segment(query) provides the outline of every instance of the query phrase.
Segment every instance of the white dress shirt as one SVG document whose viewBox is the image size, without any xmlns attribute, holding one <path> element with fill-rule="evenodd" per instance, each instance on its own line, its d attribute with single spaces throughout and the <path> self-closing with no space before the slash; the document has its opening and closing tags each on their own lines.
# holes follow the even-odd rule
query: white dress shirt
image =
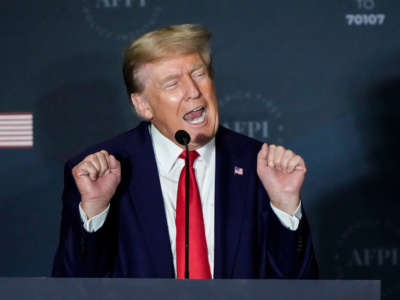
<svg viewBox="0 0 400 300">
<path fill-rule="evenodd" d="M 151 135 L 160 181 L 166 216 L 175 272 L 176 276 L 176 227 L 175 223 L 177 192 L 178 183 L 181 171 L 184 166 L 184 159 L 178 159 L 183 150 L 159 132 L 157 128 L 151 125 L 149 130 Z M 197 150 L 199 156 L 195 161 L 193 167 L 195 171 L 195 175 L 199 190 L 201 199 L 206 238 L 210 268 L 212 275 L 214 270 L 214 236 L 215 170 L 215 137 L 207 144 Z M 297 229 L 302 216 L 300 203 L 293 216 L 286 213 L 271 204 L 272 209 L 284 227 L 293 230 Z M 80 215 L 85 229 L 89 232 L 95 232 L 103 225 L 109 210 L 109 206 L 101 213 L 89 219 L 79 204 Z"/>
</svg>

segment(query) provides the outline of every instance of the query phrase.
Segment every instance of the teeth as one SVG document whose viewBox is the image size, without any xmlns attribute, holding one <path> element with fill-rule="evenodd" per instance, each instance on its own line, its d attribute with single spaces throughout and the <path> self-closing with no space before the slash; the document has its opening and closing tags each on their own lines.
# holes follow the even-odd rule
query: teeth
<svg viewBox="0 0 400 300">
<path fill-rule="evenodd" d="M 192 110 L 193 111 L 198 111 L 202 109 L 204 107 L 199 107 Z"/>
<path fill-rule="evenodd" d="M 205 112 L 204 109 L 200 117 L 192 120 L 188 120 L 187 122 L 189 122 L 191 124 L 199 124 L 203 122 L 205 118 Z"/>
</svg>

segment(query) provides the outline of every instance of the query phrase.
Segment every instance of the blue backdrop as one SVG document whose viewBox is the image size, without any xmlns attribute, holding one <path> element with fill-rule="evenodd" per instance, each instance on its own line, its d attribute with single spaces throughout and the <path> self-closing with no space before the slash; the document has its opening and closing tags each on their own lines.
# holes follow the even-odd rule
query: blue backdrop
<svg viewBox="0 0 400 300">
<path fill-rule="evenodd" d="M 400 220 L 398 135 L 400 111 L 400 2 L 395 0 L 273 1 L 206 0 L 200 1 L 167 0 L 44 0 L 40 1 L 2 1 L 0 13 L 2 71 L 0 75 L 0 114 L 28 112 L 33 114 L 33 148 L 0 148 L 0 235 L 2 239 L 0 250 L 0 276 L 45 276 L 49 274 L 57 242 L 60 218 L 63 165 L 66 159 L 91 145 L 135 126 L 139 121 L 131 109 L 123 84 L 121 68 L 123 50 L 132 39 L 147 31 L 163 25 L 185 23 L 202 23 L 214 33 L 213 45 L 217 92 L 223 124 L 237 131 L 271 143 L 280 143 L 304 156 L 309 170 L 303 191 L 302 199 L 310 220 L 322 278 L 383 279 L 383 299 L 398 299 L 400 295 Z"/>
</svg>

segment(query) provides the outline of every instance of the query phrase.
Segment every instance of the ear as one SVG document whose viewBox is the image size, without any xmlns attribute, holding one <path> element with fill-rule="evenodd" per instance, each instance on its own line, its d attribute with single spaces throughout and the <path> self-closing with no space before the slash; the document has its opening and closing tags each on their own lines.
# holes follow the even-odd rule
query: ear
<svg viewBox="0 0 400 300">
<path fill-rule="evenodd" d="M 136 112 L 143 118 L 147 120 L 152 120 L 153 116 L 152 110 L 147 100 L 144 96 L 143 93 L 133 93 L 130 95 L 132 103 L 135 108 Z"/>
</svg>

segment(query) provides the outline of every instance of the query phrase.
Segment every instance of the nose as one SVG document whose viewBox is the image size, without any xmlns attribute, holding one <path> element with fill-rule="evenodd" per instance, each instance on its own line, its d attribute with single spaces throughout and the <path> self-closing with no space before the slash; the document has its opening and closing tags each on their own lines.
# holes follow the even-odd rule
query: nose
<svg viewBox="0 0 400 300">
<path fill-rule="evenodd" d="M 200 97 L 201 93 L 200 89 L 196 81 L 190 76 L 188 76 L 186 82 L 186 88 L 187 98 L 190 99 L 196 99 Z"/>
</svg>

